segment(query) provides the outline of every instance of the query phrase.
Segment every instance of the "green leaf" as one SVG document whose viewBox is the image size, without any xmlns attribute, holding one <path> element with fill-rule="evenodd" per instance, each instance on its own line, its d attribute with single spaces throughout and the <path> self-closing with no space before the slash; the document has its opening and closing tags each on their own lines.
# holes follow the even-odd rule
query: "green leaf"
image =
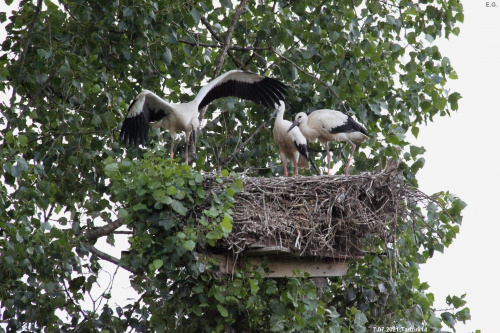
<svg viewBox="0 0 500 333">
<path fill-rule="evenodd" d="M 125 218 L 129 215 L 127 210 L 126 210 L 122 208 L 121 207 L 118 211 L 118 218 Z"/>
<path fill-rule="evenodd" d="M 161 259 L 157 259 L 153 261 L 153 265 L 155 269 L 158 269 L 162 267 L 163 265 L 163 261 Z"/>
<path fill-rule="evenodd" d="M 233 183 L 231 184 L 230 188 L 236 193 L 238 193 L 242 191 L 243 189 L 243 183 L 241 179 L 235 179 Z"/>
<path fill-rule="evenodd" d="M 217 240 L 222 238 L 223 234 L 221 229 L 219 228 L 217 228 L 207 233 L 206 238 L 210 240 Z"/>
<path fill-rule="evenodd" d="M 447 312 L 443 312 L 441 315 L 442 318 L 445 323 L 450 327 L 454 327 L 455 325 L 455 321 L 452 316 L 451 313 Z"/>
<path fill-rule="evenodd" d="M 50 11 L 56 11 L 60 8 L 58 6 L 53 3 L 49 0 L 44 0 L 44 3 Z"/>
<path fill-rule="evenodd" d="M 415 138 L 418 138 L 419 130 L 419 128 L 415 126 L 411 128 L 411 131 L 412 133 Z"/>
<path fill-rule="evenodd" d="M 202 189 L 204 188 L 199 187 L 197 190 L 197 196 L 200 198 L 205 198 L 206 194 L 204 190 Z"/>
<path fill-rule="evenodd" d="M 220 3 L 225 7 L 231 9 L 233 9 L 233 4 L 231 0 L 221 0 Z"/>
<path fill-rule="evenodd" d="M 96 93 L 101 92 L 102 88 L 97 84 L 94 84 L 92 87 L 91 91 L 94 93 Z"/>
<path fill-rule="evenodd" d="M 194 249 L 196 245 L 196 243 L 195 242 L 191 240 L 186 240 L 188 241 L 183 242 L 183 246 L 186 250 L 190 251 L 194 250 Z"/>
<path fill-rule="evenodd" d="M 165 50 L 161 57 L 161 58 L 165 63 L 170 64 L 171 64 L 172 60 L 172 54 L 171 50 L 167 47 L 165 47 Z"/>
<path fill-rule="evenodd" d="M 354 324 L 358 326 L 364 326 L 364 324 L 368 322 L 368 320 L 363 312 L 360 311 L 356 313 L 354 319 Z"/>
<path fill-rule="evenodd" d="M 195 24 L 198 25 L 200 21 L 201 17 L 201 15 L 199 11 L 194 8 L 192 8 L 190 12 L 191 14 L 191 15 L 195 21 Z"/>
<path fill-rule="evenodd" d="M 229 231 L 232 231 L 232 219 L 228 214 L 224 214 L 224 216 L 223 220 L 221 224 L 223 228 Z"/>
<path fill-rule="evenodd" d="M 254 279 L 249 279 L 250 286 L 251 292 L 254 295 L 256 295 L 260 288 L 258 285 L 258 282 Z"/>
<path fill-rule="evenodd" d="M 195 179 L 196 183 L 200 184 L 201 183 L 203 182 L 203 176 L 201 174 L 197 173 L 195 175 Z"/>
<path fill-rule="evenodd" d="M 167 194 L 171 196 L 175 195 L 177 192 L 177 188 L 174 186 L 170 186 L 167 190 Z"/>
<path fill-rule="evenodd" d="M 133 15 L 133 11 L 128 7 L 124 7 L 122 11 L 124 17 L 129 17 Z"/>
<path fill-rule="evenodd" d="M 179 201 L 175 199 L 172 199 L 172 201 L 171 206 L 174 211 L 183 216 L 186 215 L 187 211 L 187 208 Z"/>
<path fill-rule="evenodd" d="M 223 317 L 227 317 L 228 316 L 228 312 L 226 308 L 222 305 L 221 304 L 217 304 L 217 308 L 219 312 Z"/>
<path fill-rule="evenodd" d="M 455 314 L 457 320 L 461 321 L 464 323 L 468 320 L 472 319 L 471 318 L 470 312 L 469 308 L 465 308 L 459 311 Z"/>
<path fill-rule="evenodd" d="M 80 276 L 70 280 L 69 285 L 69 289 L 73 292 L 79 291 L 82 287 L 85 282 L 85 278 L 84 276 Z"/>
<path fill-rule="evenodd" d="M 119 172 L 119 168 L 117 163 L 110 163 L 104 167 L 104 171 L 106 175 L 111 176 Z"/>
<path fill-rule="evenodd" d="M 40 74 L 36 75 L 36 82 L 40 85 L 44 84 L 47 81 L 49 77 L 47 74 Z"/>
<path fill-rule="evenodd" d="M 68 63 L 65 63 L 59 67 L 58 73 L 61 77 L 65 77 L 69 76 L 71 69 L 70 71 L 70 67 Z"/>
<path fill-rule="evenodd" d="M 51 50 L 47 51 L 43 49 L 37 49 L 37 52 L 38 56 L 44 60 L 47 60 L 53 56 L 53 54 Z"/>
<path fill-rule="evenodd" d="M 428 322 L 431 327 L 440 327 L 441 325 L 441 319 L 437 317 L 431 315 L 428 321 Z"/>
<path fill-rule="evenodd" d="M 139 203 L 133 206 L 133 208 L 134 211 L 144 210 L 148 208 L 147 207 L 146 205 L 142 203 Z"/>
<path fill-rule="evenodd" d="M 446 299 L 447 304 L 452 304 L 455 309 L 457 309 L 461 307 L 466 304 L 466 302 L 463 298 L 466 296 L 464 295 L 461 296 L 463 297 L 452 296 L 454 297 L 448 296 Z"/>
<path fill-rule="evenodd" d="M 22 147 L 26 147 L 26 146 L 28 142 L 28 138 L 24 135 L 20 134 L 18 138 L 19 144 Z"/>
<path fill-rule="evenodd" d="M 459 93 L 455 92 L 451 94 L 450 94 L 448 98 L 448 101 L 450 104 L 451 109 L 455 111 L 458 110 L 458 100 L 462 98 L 462 97 Z"/>
</svg>

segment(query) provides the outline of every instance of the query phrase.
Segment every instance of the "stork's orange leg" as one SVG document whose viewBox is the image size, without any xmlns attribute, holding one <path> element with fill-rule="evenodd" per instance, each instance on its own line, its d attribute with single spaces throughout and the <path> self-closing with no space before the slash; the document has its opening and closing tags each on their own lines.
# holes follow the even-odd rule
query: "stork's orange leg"
<svg viewBox="0 0 500 333">
<path fill-rule="evenodd" d="M 349 141 L 350 145 L 351 143 L 351 148 L 352 150 L 347 164 L 345 170 L 345 175 L 348 175 L 348 171 L 353 155 L 356 148 L 356 146 L 353 142 Z"/>
</svg>

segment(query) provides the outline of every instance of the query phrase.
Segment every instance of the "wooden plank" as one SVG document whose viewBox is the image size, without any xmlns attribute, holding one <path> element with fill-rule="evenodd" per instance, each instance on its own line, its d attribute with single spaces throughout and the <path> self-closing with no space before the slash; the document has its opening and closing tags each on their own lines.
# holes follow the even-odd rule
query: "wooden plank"
<svg viewBox="0 0 500 333">
<path fill-rule="evenodd" d="M 219 268 L 223 273 L 232 274 L 237 270 L 241 269 L 244 259 L 255 265 L 262 265 L 263 261 L 267 259 L 270 272 L 266 273 L 266 277 L 291 277 L 296 276 L 298 272 L 307 272 L 312 277 L 321 277 L 342 276 L 347 273 L 348 265 L 348 261 L 343 261 L 333 258 L 327 258 L 319 259 L 315 258 L 293 257 L 283 257 L 273 256 L 265 258 L 261 257 L 253 257 L 241 258 L 236 261 L 230 256 L 211 254 L 202 255 L 206 260 L 212 258 L 216 259 Z"/>
<path fill-rule="evenodd" d="M 265 247 L 261 247 L 251 248 L 242 252 L 242 255 L 246 257 L 249 256 L 263 256 L 278 255 L 281 257 L 299 257 L 301 256 L 297 253 L 301 251 L 299 250 L 281 246 L 269 246 Z M 342 261 L 353 259 L 360 259 L 364 256 L 354 256 L 341 253 L 332 253 L 334 254 L 329 254 L 328 258 L 332 258 L 339 259 L 344 260 Z"/>
<path fill-rule="evenodd" d="M 287 247 L 277 246 L 269 246 L 265 247 L 259 248 L 254 248 L 247 250 L 246 250 L 242 253 L 245 257 L 248 256 L 260 256 L 273 255 L 277 255 L 284 256 L 282 255 L 296 256 L 292 251 L 291 249 Z"/>
<path fill-rule="evenodd" d="M 294 277 L 298 271 L 303 272 L 307 272 L 312 277 L 321 277 L 342 276 L 347 273 L 348 265 L 348 261 L 341 261 L 331 258 L 325 258 L 320 260 L 312 258 L 269 258 L 269 268 L 271 272 L 265 275 L 268 277 Z"/>
</svg>

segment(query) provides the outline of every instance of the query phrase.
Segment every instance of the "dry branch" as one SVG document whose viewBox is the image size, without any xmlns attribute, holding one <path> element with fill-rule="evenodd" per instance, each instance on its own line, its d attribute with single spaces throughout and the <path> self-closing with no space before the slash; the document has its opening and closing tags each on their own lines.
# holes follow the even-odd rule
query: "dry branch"
<svg viewBox="0 0 500 333">
<path fill-rule="evenodd" d="M 237 254 L 255 246 L 288 248 L 294 255 L 305 256 L 341 258 L 352 258 L 363 255 L 365 237 L 369 234 L 387 239 L 392 237 L 392 230 L 405 203 L 409 192 L 401 176 L 395 171 L 376 174 L 367 174 L 347 176 L 325 176 L 261 178 L 243 177 L 244 190 L 235 197 L 233 221 L 233 230 L 229 237 L 220 241 L 218 249 L 227 250 Z M 217 191 L 218 184 L 209 177 L 205 181 L 206 191 Z"/>
</svg>

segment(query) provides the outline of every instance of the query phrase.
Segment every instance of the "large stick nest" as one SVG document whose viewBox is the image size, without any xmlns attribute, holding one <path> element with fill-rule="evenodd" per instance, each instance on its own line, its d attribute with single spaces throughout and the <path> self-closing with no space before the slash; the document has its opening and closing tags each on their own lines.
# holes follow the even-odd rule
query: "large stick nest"
<svg viewBox="0 0 500 333">
<path fill-rule="evenodd" d="M 343 258 L 352 258 L 363 254 L 364 240 L 368 234 L 386 238 L 391 235 L 391 226 L 395 225 L 398 214 L 403 208 L 405 198 L 408 192 L 401 177 L 396 171 L 373 174 L 368 174 L 345 176 L 326 176 L 259 178 L 243 177 L 244 190 L 235 196 L 233 223 L 233 230 L 229 236 L 219 242 L 217 247 L 237 254 L 250 248 L 263 247 L 275 247 L 286 248 L 296 255 L 305 256 Z M 205 186 L 207 190 L 216 190 L 217 183 L 207 179 Z"/>
</svg>

